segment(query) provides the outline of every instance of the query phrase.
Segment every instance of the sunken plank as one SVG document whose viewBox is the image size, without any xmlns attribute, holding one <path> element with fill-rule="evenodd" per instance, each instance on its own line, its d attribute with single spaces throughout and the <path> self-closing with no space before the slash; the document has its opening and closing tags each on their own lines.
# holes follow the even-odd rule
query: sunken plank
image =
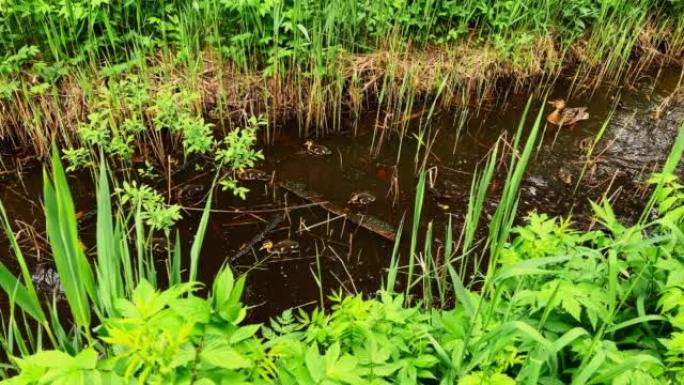
<svg viewBox="0 0 684 385">
<path fill-rule="evenodd" d="M 386 222 L 374 216 L 356 213 L 349 210 L 348 208 L 324 201 L 319 194 L 308 190 L 304 184 L 290 181 L 278 182 L 278 184 L 281 188 L 311 203 L 320 203 L 319 206 L 324 209 L 337 216 L 342 216 L 353 223 L 377 235 L 390 241 L 396 240 L 396 232 L 393 226 Z"/>
</svg>

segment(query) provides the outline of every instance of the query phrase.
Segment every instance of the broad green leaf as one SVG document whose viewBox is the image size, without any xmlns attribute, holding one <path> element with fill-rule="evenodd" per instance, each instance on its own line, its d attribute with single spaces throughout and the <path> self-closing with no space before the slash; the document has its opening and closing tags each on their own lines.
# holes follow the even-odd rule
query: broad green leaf
<svg viewBox="0 0 684 385">
<path fill-rule="evenodd" d="M 204 362 L 211 365 L 226 369 L 233 370 L 247 368 L 251 368 L 253 363 L 228 345 L 227 341 L 215 340 L 207 343 L 202 349 L 200 355 L 200 359 Z"/>
<path fill-rule="evenodd" d="M 235 344 L 240 342 L 246 339 L 253 337 L 260 328 L 262 326 L 259 324 L 254 324 L 256 325 L 251 325 L 240 327 L 231 335 L 229 340 L 230 344 Z"/>
</svg>

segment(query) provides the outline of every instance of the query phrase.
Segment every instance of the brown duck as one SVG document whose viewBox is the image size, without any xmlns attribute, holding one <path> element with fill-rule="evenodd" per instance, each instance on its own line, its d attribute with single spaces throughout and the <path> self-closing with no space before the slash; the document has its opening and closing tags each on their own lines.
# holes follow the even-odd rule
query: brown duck
<svg viewBox="0 0 684 385">
<path fill-rule="evenodd" d="M 547 120 L 550 124 L 558 126 L 574 126 L 577 122 L 589 119 L 589 114 L 586 107 L 566 108 L 566 102 L 562 99 L 557 99 L 549 102 L 556 109 L 547 116 Z"/>
</svg>

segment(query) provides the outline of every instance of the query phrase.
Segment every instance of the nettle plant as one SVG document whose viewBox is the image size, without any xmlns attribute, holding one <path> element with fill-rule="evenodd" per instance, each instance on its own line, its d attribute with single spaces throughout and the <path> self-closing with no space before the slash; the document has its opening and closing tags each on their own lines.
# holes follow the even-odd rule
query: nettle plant
<svg viewBox="0 0 684 385">
<path fill-rule="evenodd" d="M 267 125 L 267 120 L 253 116 L 246 120 L 244 127 L 233 129 L 221 141 L 215 138 L 212 124 L 207 122 L 192 108 L 199 96 L 186 91 L 178 91 L 168 88 L 162 88 L 154 97 L 150 96 L 147 86 L 135 77 L 131 79 L 125 78 L 100 91 L 95 98 L 97 110 L 89 114 L 86 122 L 81 123 L 77 129 L 79 140 L 85 146 L 63 149 L 63 157 L 69 164 L 67 170 L 72 171 L 85 167 L 92 167 L 97 154 L 100 149 L 110 158 L 127 163 L 131 162 L 135 153 L 140 150 L 137 146 L 162 142 L 159 135 L 165 133 L 180 138 L 185 159 L 194 155 L 213 159 L 215 167 L 220 170 L 224 169 L 228 171 L 220 182 L 223 188 L 244 199 L 249 190 L 238 183 L 235 176 L 237 171 L 253 166 L 264 157 L 261 151 L 255 149 L 258 129 Z M 155 173 L 146 165 L 143 173 L 149 177 Z M 150 128 L 145 127 L 148 120 L 151 124 Z"/>
<path fill-rule="evenodd" d="M 79 125 L 77 129 L 78 138 L 84 147 L 69 148 L 64 150 L 64 158 L 69 162 L 71 170 L 92 165 L 92 155 L 97 154 L 97 150 L 101 149 L 111 158 L 125 162 L 130 162 L 135 152 L 148 143 L 159 143 L 159 134 L 166 133 L 180 138 L 183 148 L 183 153 L 186 157 L 193 154 L 207 154 L 214 150 L 215 144 L 213 133 L 213 125 L 206 123 L 199 113 L 193 108 L 193 103 L 198 99 L 198 95 L 185 91 L 173 91 L 168 88 L 163 88 L 153 97 L 144 83 L 136 78 L 125 78 L 117 82 L 112 82 L 111 86 L 98 89 L 93 97 L 93 111 L 88 115 L 87 120 Z M 150 129 L 146 129 L 146 121 L 152 122 Z"/>
<path fill-rule="evenodd" d="M 658 267 L 663 271 L 658 287 L 662 294 L 658 302 L 658 306 L 666 316 L 673 328 L 672 335 L 658 340 L 667 348 L 666 361 L 670 369 L 681 383 L 684 383 L 684 258 L 667 258 L 658 262 Z M 679 256 L 684 255 L 684 248 L 681 244 L 684 240 L 684 228 L 682 224 L 684 216 L 684 186 L 672 175 L 664 175 L 666 185 L 658 192 L 657 201 L 657 209 L 661 219 L 659 221 L 678 235 L 680 240 L 678 250 Z M 658 178 L 651 178 L 651 183 L 657 183 Z"/>
<path fill-rule="evenodd" d="M 214 150 L 215 140 L 213 134 L 213 125 L 205 122 L 202 116 L 194 112 L 192 107 L 194 102 L 200 97 L 197 94 L 186 91 L 182 91 L 174 92 L 168 89 L 164 89 L 157 94 L 155 104 L 148 109 L 148 114 L 153 116 L 152 120 L 154 128 L 157 132 L 168 130 L 171 134 L 180 136 L 182 140 L 183 149 L 186 156 L 193 154 L 206 154 Z"/>
<path fill-rule="evenodd" d="M 258 129 L 268 123 L 264 119 L 252 117 L 246 121 L 245 127 L 233 129 L 220 141 L 215 139 L 212 124 L 206 123 L 203 118 L 193 111 L 193 104 L 197 96 L 185 91 L 176 91 L 165 87 L 152 98 L 145 84 L 135 77 L 122 79 L 99 91 L 96 104 L 97 110 L 89 114 L 87 121 L 79 125 L 77 132 L 83 147 L 76 147 L 63 150 L 63 157 L 68 163 L 67 171 L 74 171 L 83 167 L 92 167 L 99 152 L 114 160 L 130 163 L 139 146 L 149 143 L 160 143 L 158 135 L 165 132 L 180 138 L 184 156 L 201 155 L 211 158 L 218 172 L 228 171 L 220 182 L 223 188 L 244 199 L 249 190 L 239 184 L 235 176 L 237 171 L 254 165 L 263 158 L 262 152 L 255 149 Z M 167 204 L 161 194 L 148 185 L 133 181 L 124 183 L 118 190 L 123 204 L 129 204 L 133 211 L 139 210 L 142 217 L 151 230 L 160 230 L 168 234 L 171 228 L 181 217 L 181 206 Z M 138 174 L 149 179 L 157 176 L 151 163 L 147 159 L 144 167 L 138 168 Z M 149 130 L 145 125 L 146 121 L 152 122 Z"/>
</svg>

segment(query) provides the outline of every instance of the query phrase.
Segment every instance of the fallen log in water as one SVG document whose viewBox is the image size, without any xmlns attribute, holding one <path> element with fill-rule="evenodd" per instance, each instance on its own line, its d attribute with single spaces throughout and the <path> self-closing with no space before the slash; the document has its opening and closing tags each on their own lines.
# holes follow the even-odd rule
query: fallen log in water
<svg viewBox="0 0 684 385">
<path fill-rule="evenodd" d="M 325 201 L 322 201 L 320 194 L 315 193 L 307 190 L 306 185 L 290 181 L 278 182 L 278 185 L 285 190 L 303 199 L 312 203 L 317 203 L 322 208 L 337 216 L 342 216 L 353 223 L 370 231 L 381 237 L 394 242 L 396 236 L 396 232 L 390 224 L 376 217 L 368 215 L 352 212 L 348 208 Z"/>
</svg>

